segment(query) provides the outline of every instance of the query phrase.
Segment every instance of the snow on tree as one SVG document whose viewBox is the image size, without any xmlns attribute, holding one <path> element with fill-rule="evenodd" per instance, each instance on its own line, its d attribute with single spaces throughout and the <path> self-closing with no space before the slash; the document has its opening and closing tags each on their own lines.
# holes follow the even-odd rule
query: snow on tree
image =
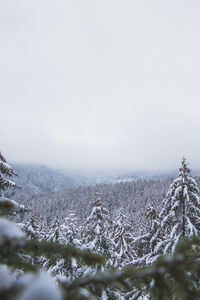
<svg viewBox="0 0 200 300">
<path fill-rule="evenodd" d="M 133 227 L 126 223 L 125 222 L 127 218 L 124 212 L 124 211 L 122 207 L 119 211 L 115 221 L 113 223 L 113 227 L 112 232 L 111 239 L 113 242 L 111 247 L 112 249 L 112 254 L 110 260 L 109 258 L 108 266 L 110 266 L 116 268 L 121 268 L 131 263 L 133 263 L 134 260 L 136 255 L 134 250 L 132 246 L 134 240 Z"/>
<path fill-rule="evenodd" d="M 17 188 L 17 187 L 16 183 L 12 181 L 7 179 L 7 177 L 17 176 L 17 175 L 12 168 L 7 162 L 6 160 L 0 152 L 0 197 L 3 196 L 2 191 L 4 191 L 9 188 Z"/>
<path fill-rule="evenodd" d="M 55 270 L 51 269 L 51 272 L 39 271 L 38 266 L 33 266 L 30 262 L 25 260 L 26 254 L 27 252 L 31 252 L 33 256 L 40 255 L 44 255 L 50 259 L 54 256 L 58 256 L 62 257 L 59 263 L 61 265 L 63 261 L 73 257 L 77 259 L 81 259 L 86 263 L 99 263 L 103 260 L 98 256 L 89 254 L 91 253 L 78 251 L 73 247 L 67 247 L 63 245 L 45 242 L 40 242 L 35 239 L 31 240 L 26 238 L 24 233 L 17 227 L 15 223 L 0 217 L 0 295 L 0 299 L 9 300 L 20 300 L 45 299 L 47 300 L 58 299 L 62 300 L 67 299 L 81 299 L 76 297 L 79 291 L 76 287 L 68 289 L 66 286 L 61 289 L 55 279 L 51 278 L 48 274 L 52 275 Z M 30 273 L 30 271 L 34 271 L 34 273 Z M 61 267 L 58 264 L 57 268 Z"/>
<path fill-rule="evenodd" d="M 134 262 L 134 264 L 139 265 L 145 265 L 149 263 L 149 258 L 153 252 L 157 242 L 159 238 L 160 231 L 159 230 L 160 226 L 159 217 L 157 211 L 156 211 L 154 203 L 151 201 L 148 206 L 147 211 L 145 214 L 146 215 L 147 223 L 147 232 L 135 238 L 134 242 L 133 244 L 137 254 L 137 258 Z"/>
<path fill-rule="evenodd" d="M 9 243 L 13 241 L 14 242 L 16 241 L 14 240 L 20 239 L 24 237 L 24 233 L 22 233 L 20 229 L 17 227 L 15 223 L 7 220 L 3 218 L 0 218 L 0 248 L 5 242 Z"/>
<path fill-rule="evenodd" d="M 31 300 L 35 299 L 54 300 L 63 300 L 63 295 L 61 289 L 59 289 L 54 281 L 48 274 L 44 272 L 41 272 L 35 275 L 30 275 L 26 277 L 25 276 L 20 279 L 20 284 L 21 282 L 22 287 L 24 287 L 20 296 L 20 300 Z"/>
<path fill-rule="evenodd" d="M 64 222 L 61 225 L 61 237 L 60 239 L 62 243 L 70 245 L 77 245 L 81 243 L 78 240 L 79 231 L 76 214 L 75 213 L 74 211 L 69 211 L 67 215 L 68 216 L 64 218 Z"/>
<path fill-rule="evenodd" d="M 71 246 L 75 246 L 81 248 L 81 244 L 79 238 L 79 230 L 77 222 L 77 218 L 75 212 L 73 211 L 69 211 L 63 222 L 60 227 L 60 243 L 65 244 Z M 77 262 L 75 258 L 71 258 L 68 262 L 64 262 L 62 259 L 57 261 L 55 265 L 51 266 L 52 267 L 48 270 L 52 274 L 57 275 L 61 274 L 67 277 L 69 281 L 71 281 L 76 278 L 79 277 L 79 274 L 82 274 L 82 266 Z"/>
<path fill-rule="evenodd" d="M 190 177 L 190 170 L 186 161 L 184 157 L 183 159 L 178 178 L 174 180 L 174 181 L 170 187 L 167 197 L 164 201 L 164 207 L 162 210 L 160 215 L 163 220 L 161 224 L 162 228 L 165 229 L 167 228 L 169 223 L 173 222 L 172 235 L 174 235 L 174 231 L 179 232 L 180 237 L 190 237 L 194 235 L 198 236 L 200 228 L 200 205 L 199 190 L 196 182 L 194 178 Z M 179 228 L 175 229 L 178 225 Z"/>
<path fill-rule="evenodd" d="M 155 206 L 153 202 L 154 201 L 151 201 L 148 206 L 147 209 L 146 215 L 148 223 L 148 225 L 151 229 L 154 220 L 155 220 L 157 216 L 157 212 L 155 208 Z"/>
<path fill-rule="evenodd" d="M 95 202 L 94 200 L 92 211 L 90 215 L 85 222 L 82 234 L 82 243 L 87 246 L 85 247 L 88 249 L 95 252 L 109 256 L 109 252 L 110 242 L 109 240 L 110 230 L 112 222 L 109 216 L 107 209 L 103 207 L 99 194 L 100 193 L 95 193 Z"/>
<path fill-rule="evenodd" d="M 9 213 L 13 213 L 15 211 L 23 211 L 25 210 L 24 206 L 19 204 L 13 200 L 4 197 L 3 192 L 4 191 L 10 188 L 19 188 L 14 181 L 9 180 L 7 177 L 17 176 L 17 175 L 12 168 L 7 162 L 6 160 L 0 152 L 0 214 L 4 214 L 7 211 L 9 211 Z"/>
<path fill-rule="evenodd" d="M 48 235 L 47 228 L 47 222 L 45 218 L 44 217 L 40 217 L 39 222 L 39 226 L 40 240 L 46 240 L 47 238 L 47 233 Z"/>
<path fill-rule="evenodd" d="M 60 222 L 58 216 L 56 216 L 52 222 L 49 229 L 49 233 L 47 239 L 49 241 L 58 242 L 56 243 L 60 242 Z"/>
<path fill-rule="evenodd" d="M 158 226 L 154 236 L 152 238 L 154 242 L 154 249 L 149 254 L 147 260 L 149 262 L 153 262 L 158 256 L 162 254 L 173 253 L 179 240 L 183 238 L 188 237 L 198 236 L 200 232 L 200 205 L 199 190 L 195 179 L 190 176 L 190 170 L 187 163 L 185 158 L 183 158 L 182 161 L 178 176 L 171 184 L 166 196 L 162 203 L 162 209 L 159 215 L 160 226 Z"/>
<path fill-rule="evenodd" d="M 38 219 L 33 213 L 34 212 L 30 212 L 26 218 L 24 224 L 23 229 L 26 233 L 27 237 L 31 239 L 39 239 L 40 237 L 40 227 Z"/>
</svg>

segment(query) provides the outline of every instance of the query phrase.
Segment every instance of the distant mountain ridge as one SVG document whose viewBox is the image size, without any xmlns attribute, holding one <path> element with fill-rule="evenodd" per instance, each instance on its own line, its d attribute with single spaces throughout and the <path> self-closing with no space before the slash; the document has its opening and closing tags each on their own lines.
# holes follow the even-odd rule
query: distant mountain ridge
<svg viewBox="0 0 200 300">
<path fill-rule="evenodd" d="M 11 165 L 18 175 L 17 177 L 12 179 L 22 188 L 22 192 L 16 191 L 10 191 L 8 195 L 12 195 L 16 193 L 22 193 L 33 194 L 55 192 L 61 191 L 70 188 L 76 188 L 80 186 L 94 186 L 98 184 L 111 184 L 123 182 L 129 182 L 141 179 L 149 180 L 152 179 L 163 179 L 167 178 L 172 177 L 177 173 L 173 171 L 157 172 L 134 171 L 114 170 L 56 170 L 46 166 L 37 164 L 12 163 Z M 199 174 L 199 172 L 195 171 L 194 174 Z"/>
<path fill-rule="evenodd" d="M 12 166 L 16 172 L 18 176 L 12 179 L 18 184 L 16 185 L 20 186 L 23 190 L 23 192 L 32 193 L 51 192 L 55 192 L 69 188 L 76 187 L 77 185 L 74 179 L 66 175 L 64 175 L 59 172 L 47 167 L 42 165 L 30 164 L 25 164 L 13 163 Z"/>
<path fill-rule="evenodd" d="M 112 184 L 120 182 L 132 181 L 140 179 L 160 179 L 166 178 L 174 174 L 171 172 L 167 175 L 166 173 L 146 172 L 108 171 L 99 170 L 95 171 L 79 170 L 56 170 L 46 166 L 37 164 L 32 164 L 12 163 L 12 166 L 18 175 L 17 177 L 12 179 L 17 183 L 18 186 L 22 187 L 23 192 L 30 194 L 46 193 L 51 192 L 56 192 L 64 190 L 68 188 L 75 188 L 81 186 L 94 186 L 97 184 Z M 13 194 L 15 193 L 13 190 Z"/>
</svg>

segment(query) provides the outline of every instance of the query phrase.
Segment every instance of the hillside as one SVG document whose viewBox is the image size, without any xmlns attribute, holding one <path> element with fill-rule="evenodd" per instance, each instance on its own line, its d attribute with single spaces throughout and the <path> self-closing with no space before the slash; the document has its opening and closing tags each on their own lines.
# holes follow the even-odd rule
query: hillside
<svg viewBox="0 0 200 300">
<path fill-rule="evenodd" d="M 130 181 L 113 184 L 102 184 L 94 186 L 84 186 L 76 188 L 69 188 L 61 191 L 55 192 L 33 194 L 22 192 L 16 194 L 13 198 L 33 211 L 36 215 L 40 216 L 41 215 L 46 217 L 48 222 L 58 215 L 61 219 L 66 216 L 69 210 L 74 210 L 79 218 L 79 222 L 82 223 L 91 211 L 91 204 L 94 200 L 95 191 L 99 192 L 104 205 L 112 216 L 115 216 L 119 208 L 123 206 L 128 218 L 133 225 L 137 227 L 139 223 L 145 223 L 145 213 L 149 203 L 153 201 L 157 208 L 159 207 L 161 201 L 165 196 L 167 190 L 171 182 L 171 179 L 157 180 L 143 180 L 141 179 L 136 181 Z"/>
<path fill-rule="evenodd" d="M 74 187 L 77 185 L 74 179 L 57 171 L 51 169 L 45 166 L 34 164 L 18 164 L 14 163 L 12 165 L 18 176 L 15 179 L 15 183 L 22 188 L 23 193 L 34 194 L 44 192 L 54 192 L 62 190 L 70 187 Z M 19 193 L 19 191 L 15 191 L 12 193 Z"/>
</svg>

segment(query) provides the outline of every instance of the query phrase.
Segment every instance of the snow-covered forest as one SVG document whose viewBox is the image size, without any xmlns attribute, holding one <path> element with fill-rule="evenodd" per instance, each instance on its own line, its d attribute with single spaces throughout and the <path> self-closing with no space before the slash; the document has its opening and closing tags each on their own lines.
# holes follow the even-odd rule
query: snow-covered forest
<svg viewBox="0 0 200 300">
<path fill-rule="evenodd" d="M 0 97 L 1 101 L 0 136 L 0 300 L 196 300 L 200 298 L 200 142 L 198 138 L 200 125 L 200 85 L 200 41 L 199 37 L 200 19 L 200 0 L 151 1 L 147 0 L 122 1 L 44 0 L 40 1 L 22 0 L 2 0 L 0 4 Z"/>
<path fill-rule="evenodd" d="M 1 153 L 0 162 L 0 275 L 2 280 L 0 286 L 0 299 L 7 299 L 154 299 L 199 299 L 200 295 L 199 282 L 199 272 L 197 268 L 199 261 L 198 239 L 200 231 L 200 201 L 197 180 L 191 176 L 187 161 L 183 157 L 177 177 L 159 180 L 146 180 L 142 179 L 114 184 L 103 184 L 90 187 L 69 188 L 58 192 L 34 193 L 29 194 L 15 183 L 16 173 Z"/>
<path fill-rule="evenodd" d="M 77 188 L 70 188 L 55 192 L 31 193 L 21 190 L 15 192 L 12 196 L 13 199 L 29 207 L 37 217 L 43 216 L 47 219 L 47 223 L 57 216 L 61 219 L 65 218 L 68 210 L 72 210 L 76 212 L 79 224 L 83 222 L 90 213 L 95 197 L 95 193 L 98 192 L 101 198 L 102 203 L 108 210 L 110 215 L 114 218 L 122 206 L 131 224 L 138 225 L 138 218 L 142 218 L 145 219 L 145 213 L 150 202 L 153 201 L 156 207 L 160 207 L 160 201 L 164 198 L 172 179 L 168 178 L 169 179 L 157 180 L 142 180 L 144 179 L 128 182 L 124 182 L 113 184 L 102 184 L 94 186 L 81 186 Z"/>
</svg>

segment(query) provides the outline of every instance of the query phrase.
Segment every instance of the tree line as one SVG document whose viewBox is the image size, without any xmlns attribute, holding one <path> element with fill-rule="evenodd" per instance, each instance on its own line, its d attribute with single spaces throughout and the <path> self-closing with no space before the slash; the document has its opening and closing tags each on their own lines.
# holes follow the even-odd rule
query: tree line
<svg viewBox="0 0 200 300">
<path fill-rule="evenodd" d="M 82 225 L 78 226 L 77 218 L 74 211 L 70 211 L 61 224 L 57 216 L 48 227 L 45 220 L 39 220 L 30 212 L 24 223 L 16 225 L 5 217 L 28 210 L 29 209 L 3 196 L 3 191 L 10 187 L 17 188 L 14 182 L 6 178 L 16 175 L 5 159 L 1 154 L 0 161 L 0 212 L 4 217 L 0 218 L 0 272 L 6 275 L 11 284 L 8 289 L 6 284 L 0 287 L 0 294 L 3 299 L 16 299 L 16 294 L 23 299 L 32 299 L 32 295 L 38 291 L 39 281 L 43 280 L 47 289 L 53 289 L 49 299 L 192 299 L 198 299 L 200 295 L 199 286 L 199 242 L 200 220 L 200 203 L 198 186 L 195 180 L 190 175 L 190 170 L 184 157 L 182 161 L 178 176 L 172 183 L 162 203 L 162 210 L 158 214 L 152 202 L 148 208 L 147 215 L 148 225 L 142 235 L 136 235 L 132 227 L 129 223 L 123 209 L 119 210 L 115 219 L 111 218 L 108 211 L 104 206 L 98 193 L 96 193 L 91 212 Z M 25 281 L 26 271 L 33 271 L 43 269 L 46 273 L 32 273 L 31 281 L 36 282 L 34 291 L 30 280 L 26 287 Z M 52 279 L 53 285 L 49 284 Z"/>
</svg>

